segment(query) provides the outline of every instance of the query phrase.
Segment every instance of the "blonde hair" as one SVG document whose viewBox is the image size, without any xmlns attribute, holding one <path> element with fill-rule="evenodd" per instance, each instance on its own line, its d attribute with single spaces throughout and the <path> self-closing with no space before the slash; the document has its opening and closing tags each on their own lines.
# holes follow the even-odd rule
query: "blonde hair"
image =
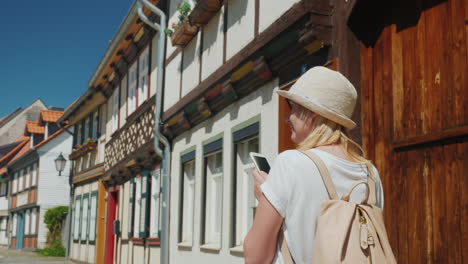
<svg viewBox="0 0 468 264">
<path fill-rule="evenodd" d="M 346 154 L 353 162 L 364 163 L 370 168 L 371 162 L 365 158 L 365 153 L 361 146 L 350 138 L 344 127 L 330 120 L 318 115 L 307 109 L 301 106 L 296 104 L 301 109 L 300 112 L 299 117 L 306 122 L 311 122 L 312 129 L 308 136 L 296 146 L 298 150 L 305 151 L 316 147 L 328 145 L 337 144 L 341 146 Z"/>
</svg>

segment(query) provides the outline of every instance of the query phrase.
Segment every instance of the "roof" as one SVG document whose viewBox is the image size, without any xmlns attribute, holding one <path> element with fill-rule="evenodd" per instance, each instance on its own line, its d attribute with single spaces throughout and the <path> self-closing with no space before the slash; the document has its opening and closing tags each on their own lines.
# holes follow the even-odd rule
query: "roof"
<svg viewBox="0 0 468 264">
<path fill-rule="evenodd" d="M 57 122 L 57 121 L 63 113 L 63 111 L 51 110 L 41 110 L 39 119 L 40 121 L 38 122 L 53 122 L 53 123 Z"/>
<path fill-rule="evenodd" d="M 27 147 L 28 149 L 21 153 L 20 155 L 24 154 L 27 150 L 29 150 L 29 137 L 25 137 L 27 138 L 24 140 L 8 153 L 0 159 L 0 163 L 6 161 L 12 157 L 14 158 L 10 160 L 9 160 L 8 164 L 9 163 L 14 159 L 15 159 L 18 157 L 18 153 L 19 153 L 24 149 L 22 148 Z M 0 174 L 1 176 L 1 172 Z"/>
<path fill-rule="evenodd" d="M 68 125 L 63 128 L 57 131 L 53 134 L 51 135 L 46 139 L 34 146 L 36 149 L 42 146 L 53 139 L 54 138 L 58 136 L 60 134 L 65 131 L 66 128 L 70 127 L 70 125 Z"/>
<path fill-rule="evenodd" d="M 19 159 L 22 155 L 26 153 L 31 149 L 30 146 L 29 141 L 30 143 L 30 139 L 27 140 L 23 142 L 25 144 L 19 144 L 24 146 L 22 146 L 22 147 L 13 157 L 8 163 L 9 164 L 13 163 L 15 160 Z"/>
<path fill-rule="evenodd" d="M 26 124 L 26 131 L 24 132 L 31 133 L 44 134 L 45 132 L 45 128 L 39 125 L 39 122 L 35 121 L 27 121 Z"/>
</svg>

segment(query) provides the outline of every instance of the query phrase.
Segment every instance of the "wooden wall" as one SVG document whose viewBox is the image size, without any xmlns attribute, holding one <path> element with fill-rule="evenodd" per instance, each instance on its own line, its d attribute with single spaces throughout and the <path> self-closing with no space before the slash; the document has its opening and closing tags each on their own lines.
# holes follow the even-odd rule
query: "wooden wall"
<svg viewBox="0 0 468 264">
<path fill-rule="evenodd" d="M 468 8 L 464 0 L 450 0 L 435 4 L 417 0 L 418 4 L 409 7 L 419 9 L 409 13 L 418 14 L 413 25 L 400 23 L 394 12 L 391 23 L 385 24 L 375 42 L 368 46 L 361 45 L 361 93 L 362 135 L 364 148 L 379 170 L 384 185 L 385 201 L 385 218 L 390 240 L 399 263 L 468 263 L 468 102 L 468 65 L 467 50 L 468 40 L 465 22 L 468 18 Z"/>
</svg>

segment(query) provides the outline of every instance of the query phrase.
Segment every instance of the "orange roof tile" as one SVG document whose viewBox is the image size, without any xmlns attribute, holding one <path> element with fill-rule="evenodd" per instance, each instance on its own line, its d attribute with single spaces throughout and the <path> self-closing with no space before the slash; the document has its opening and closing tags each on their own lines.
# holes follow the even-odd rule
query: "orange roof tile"
<svg viewBox="0 0 468 264">
<path fill-rule="evenodd" d="M 63 128 L 57 131 L 53 134 L 49 136 L 46 140 L 44 140 L 36 145 L 35 144 L 35 148 L 39 148 L 40 147 L 54 138 L 60 134 L 64 131 L 64 128 L 67 128 L 71 126 L 69 125 L 68 125 Z"/>
<path fill-rule="evenodd" d="M 21 135 L 15 142 L 23 141 L 29 139 L 29 137 L 24 135 Z"/>
<path fill-rule="evenodd" d="M 30 133 L 34 133 L 43 134 L 45 133 L 45 128 L 40 126 L 38 122 L 36 121 L 27 121 L 26 124 L 26 132 Z"/>
<path fill-rule="evenodd" d="M 63 111 L 49 110 L 41 110 L 40 115 L 40 120 L 44 121 L 45 122 L 54 122 L 54 123 L 61 117 L 64 112 Z"/>
<path fill-rule="evenodd" d="M 19 144 L 4 156 L 1 158 L 0 159 L 0 163 L 1 163 L 6 160 L 13 156 L 25 146 L 26 144 L 29 146 L 29 144 L 27 144 L 29 142 L 29 137 L 25 137 L 25 140 Z"/>
<path fill-rule="evenodd" d="M 15 156 L 8 162 L 8 164 L 12 163 L 12 162 L 20 157 L 28 151 L 30 150 L 30 146 L 29 141 L 30 141 L 29 139 L 25 141 L 25 143 Z"/>
</svg>

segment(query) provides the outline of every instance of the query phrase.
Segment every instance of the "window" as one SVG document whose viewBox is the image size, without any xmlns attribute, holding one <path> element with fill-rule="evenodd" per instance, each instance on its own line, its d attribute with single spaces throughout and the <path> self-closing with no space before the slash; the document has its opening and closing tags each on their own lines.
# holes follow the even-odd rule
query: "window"
<svg viewBox="0 0 468 264">
<path fill-rule="evenodd" d="M 13 214 L 13 222 L 11 228 L 12 228 L 11 231 L 13 237 L 15 237 L 17 233 L 17 214 Z"/>
<path fill-rule="evenodd" d="M 88 194 L 84 194 L 82 200 L 82 212 L 81 223 L 80 240 L 82 241 L 86 241 L 87 239 L 88 220 L 89 204 L 88 205 L 89 200 L 89 196 Z"/>
<path fill-rule="evenodd" d="M 89 205 L 90 210 L 89 214 L 90 218 L 89 223 L 89 235 L 88 237 L 90 242 L 94 242 L 96 238 L 96 234 L 97 208 L 97 197 L 98 193 L 96 192 L 95 192 L 91 194 L 90 207 Z"/>
<path fill-rule="evenodd" d="M 23 189 L 23 181 L 24 183 L 23 175 L 23 171 L 24 173 L 23 169 L 21 169 L 19 174 L 18 181 L 18 192 L 21 192 Z"/>
<path fill-rule="evenodd" d="M 149 47 L 147 46 L 143 51 L 139 57 L 138 88 L 138 106 L 142 104 L 148 97 L 148 83 L 149 61 Z"/>
<path fill-rule="evenodd" d="M 26 169 L 25 182 L 25 188 L 29 188 L 30 186 L 30 177 L 31 179 L 30 175 L 31 173 L 29 165 Z"/>
<path fill-rule="evenodd" d="M 148 237 L 149 233 L 149 201 L 151 188 L 150 179 L 151 181 L 151 176 L 149 171 L 145 171 L 130 180 L 130 194 L 129 207 L 130 205 L 129 214 L 129 230 L 128 237 L 138 237 L 143 238 Z"/>
<path fill-rule="evenodd" d="M 141 177 L 136 176 L 135 181 L 135 194 L 134 211 L 134 215 L 133 236 L 135 237 L 139 237 L 140 225 L 140 218 L 141 198 Z"/>
<path fill-rule="evenodd" d="M 151 218 L 150 223 L 151 223 L 150 230 L 150 237 L 159 237 L 160 223 L 160 200 L 161 180 L 160 176 L 161 172 L 159 165 L 153 172 L 151 176 L 151 210 L 150 214 Z"/>
<path fill-rule="evenodd" d="M 119 92 L 120 88 L 118 85 L 113 92 L 112 97 L 112 112 L 111 110 L 112 115 L 111 120 L 112 124 L 112 128 L 111 131 L 114 132 L 117 130 L 118 126 L 118 121 L 119 103 Z"/>
<path fill-rule="evenodd" d="M 195 162 L 194 157 L 196 153 L 192 152 L 182 157 L 182 171 L 180 188 L 181 199 L 180 197 L 181 204 L 180 209 L 179 224 L 180 228 L 179 235 L 179 243 L 185 243 L 191 245 L 193 240 L 194 207 L 194 201 L 195 197 L 194 193 L 195 189 Z"/>
<path fill-rule="evenodd" d="M 89 130 L 90 124 L 90 118 L 89 116 L 85 118 L 84 133 L 84 140 L 87 140 L 90 136 Z"/>
<path fill-rule="evenodd" d="M 12 187 L 12 194 L 16 193 L 17 191 L 18 174 L 18 173 L 19 172 L 15 172 L 14 175 L 14 177 Z"/>
<path fill-rule="evenodd" d="M 25 215 L 25 220 L 24 233 L 25 235 L 29 235 L 30 233 L 30 210 L 26 210 L 26 211 L 24 215 Z"/>
<path fill-rule="evenodd" d="M 37 210 L 35 207 L 33 210 L 32 208 L 31 215 L 31 225 L 30 234 L 36 234 L 37 217 Z"/>
<path fill-rule="evenodd" d="M 219 151 L 205 156 L 206 167 L 205 165 L 205 203 L 204 240 L 204 244 L 219 244 L 221 240 L 222 203 L 222 180 L 223 176 L 222 153 L 223 152 Z"/>
<path fill-rule="evenodd" d="M 251 172 L 255 168 L 249 156 L 249 152 L 258 152 L 259 148 L 258 131 L 259 125 L 256 123 L 252 125 L 234 133 L 233 137 L 235 145 L 235 178 L 233 194 L 233 219 L 232 219 L 234 230 L 231 246 L 236 247 L 241 246 L 244 238 L 251 226 L 255 212 L 257 204 L 254 194 L 253 189 L 254 182 L 251 176 Z"/>
<path fill-rule="evenodd" d="M 81 210 L 81 196 L 77 196 L 75 199 L 74 216 L 74 223 L 73 236 L 73 240 L 78 241 L 80 238 L 80 228 Z"/>
<path fill-rule="evenodd" d="M 8 183 L 9 182 L 5 181 L 1 183 L 0 184 L 0 197 L 3 196 L 7 196 L 8 192 Z"/>
<path fill-rule="evenodd" d="M 93 114 L 93 119 L 92 132 L 92 136 L 93 140 L 97 140 L 99 136 L 99 109 L 97 109 Z"/>
<path fill-rule="evenodd" d="M 32 173 L 31 186 L 35 186 L 37 183 L 37 172 L 38 174 L 37 167 L 37 163 L 34 163 L 32 169 Z"/>
<path fill-rule="evenodd" d="M 136 107 L 136 97 L 137 77 L 137 62 L 134 62 L 131 66 L 129 70 L 128 85 L 128 103 L 127 101 L 128 107 L 128 115 L 129 115 L 135 111 Z"/>
</svg>

